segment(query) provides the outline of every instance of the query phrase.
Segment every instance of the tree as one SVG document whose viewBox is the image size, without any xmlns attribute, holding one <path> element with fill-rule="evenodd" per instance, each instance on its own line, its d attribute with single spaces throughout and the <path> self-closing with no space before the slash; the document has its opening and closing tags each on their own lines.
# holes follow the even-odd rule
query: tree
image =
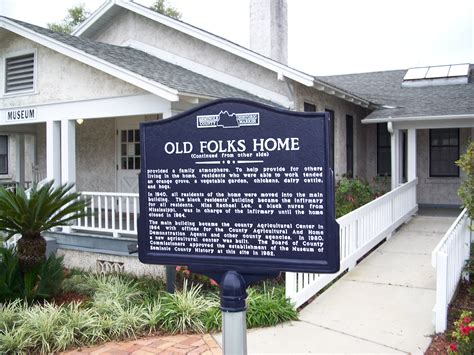
<svg viewBox="0 0 474 355">
<path fill-rule="evenodd" d="M 79 4 L 67 10 L 68 14 L 61 23 L 48 23 L 47 26 L 50 30 L 61 33 L 65 33 L 69 34 L 80 24 L 85 21 L 88 16 L 91 15 L 89 11 L 85 9 L 85 4 Z"/>
<path fill-rule="evenodd" d="M 171 6 L 168 5 L 166 0 L 156 0 L 150 7 L 152 10 L 164 15 L 177 19 L 181 19 L 182 14 L 175 8 Z"/>
<path fill-rule="evenodd" d="M 45 260 L 46 241 L 42 235 L 43 232 L 54 227 L 66 225 L 74 220 L 90 215 L 85 211 L 90 201 L 80 198 L 80 193 L 72 192 L 73 185 L 54 186 L 52 181 L 40 187 L 33 186 L 28 195 L 22 188 L 12 191 L 0 187 L 0 230 L 6 233 L 6 240 L 17 234 L 22 235 L 17 244 L 17 251 L 21 270 L 25 272 L 32 270 Z"/>
<path fill-rule="evenodd" d="M 458 195 L 462 201 L 464 206 L 467 210 L 468 214 L 471 219 L 474 219 L 474 142 L 471 142 L 466 151 L 460 158 L 456 163 L 465 173 L 466 175 L 465 179 L 462 183 L 458 191 Z"/>
<path fill-rule="evenodd" d="M 86 10 L 84 4 L 80 4 L 68 9 L 68 15 L 64 18 L 62 22 L 58 23 L 48 23 L 47 26 L 49 29 L 56 32 L 69 34 L 79 25 L 86 20 L 89 15 L 90 15 L 90 11 Z M 166 0 L 156 0 L 150 7 L 150 9 L 159 13 L 176 19 L 180 19 L 182 15 L 177 9 L 173 7 L 168 5 Z"/>
</svg>

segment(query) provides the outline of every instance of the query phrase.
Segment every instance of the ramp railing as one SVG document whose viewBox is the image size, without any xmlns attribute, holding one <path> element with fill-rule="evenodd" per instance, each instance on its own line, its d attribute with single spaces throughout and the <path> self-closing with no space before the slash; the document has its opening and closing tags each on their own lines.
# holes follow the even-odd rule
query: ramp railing
<svg viewBox="0 0 474 355">
<path fill-rule="evenodd" d="M 448 307 L 454 295 L 461 277 L 465 261 L 469 258 L 471 238 L 471 232 L 469 227 L 471 223 L 466 209 L 464 209 L 432 252 L 432 265 L 436 270 L 436 302 L 433 310 L 434 314 L 434 322 L 436 332 L 444 332 L 447 328 L 447 317 Z"/>
<path fill-rule="evenodd" d="M 286 273 L 286 295 L 294 304 L 296 308 L 303 304 L 347 270 L 351 270 L 363 256 L 384 239 L 390 237 L 392 232 L 409 219 L 418 209 L 416 198 L 416 192 L 417 178 L 406 183 L 346 215 L 341 217 L 337 221 L 340 227 L 340 271 L 336 274 Z"/>
</svg>

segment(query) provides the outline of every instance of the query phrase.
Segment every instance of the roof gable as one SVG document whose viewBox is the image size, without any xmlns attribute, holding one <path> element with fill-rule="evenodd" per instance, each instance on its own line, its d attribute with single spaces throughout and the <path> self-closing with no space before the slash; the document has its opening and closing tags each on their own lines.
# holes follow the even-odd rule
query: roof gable
<svg viewBox="0 0 474 355">
<path fill-rule="evenodd" d="M 31 40 L 70 57 L 155 94 L 170 101 L 178 101 L 178 95 L 193 95 L 208 98 L 236 97 L 249 99 L 269 104 L 274 104 L 246 92 L 216 81 L 186 69 L 162 60 L 156 57 L 136 49 L 95 42 L 87 39 L 54 32 L 44 28 L 0 16 L 0 26 Z"/>
<path fill-rule="evenodd" d="M 226 39 L 181 21 L 158 13 L 146 7 L 128 0 L 108 0 L 74 31 L 72 35 L 83 37 L 93 36 L 96 33 L 119 13 L 120 9 L 125 9 L 140 15 L 193 37 L 261 66 L 276 73 L 279 80 L 285 77 L 309 87 L 313 87 L 317 90 L 336 96 L 342 99 L 367 108 L 371 103 L 364 98 L 328 83 L 320 80 L 311 75 L 307 74 L 271 59 L 249 49 L 234 43 Z"/>
</svg>

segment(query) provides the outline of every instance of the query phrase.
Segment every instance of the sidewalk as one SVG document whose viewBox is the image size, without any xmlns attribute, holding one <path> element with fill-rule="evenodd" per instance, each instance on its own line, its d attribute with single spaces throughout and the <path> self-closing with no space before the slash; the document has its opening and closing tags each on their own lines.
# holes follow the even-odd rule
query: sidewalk
<svg viewBox="0 0 474 355">
<path fill-rule="evenodd" d="M 249 354 L 343 353 L 401 353 L 422 354 L 429 346 L 434 329 L 432 322 L 432 311 L 435 301 L 435 271 L 431 264 L 431 252 L 456 217 L 429 216 L 419 215 L 406 224 L 390 239 L 365 259 L 360 264 L 301 311 L 300 320 L 275 327 L 248 331 L 248 346 Z M 220 336 L 215 337 L 220 343 Z"/>
</svg>

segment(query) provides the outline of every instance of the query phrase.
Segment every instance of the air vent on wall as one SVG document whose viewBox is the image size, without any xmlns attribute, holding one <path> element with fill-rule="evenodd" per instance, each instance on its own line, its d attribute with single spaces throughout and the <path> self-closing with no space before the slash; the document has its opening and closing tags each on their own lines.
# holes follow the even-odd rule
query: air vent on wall
<svg viewBox="0 0 474 355">
<path fill-rule="evenodd" d="M 8 58 L 5 59 L 6 67 L 5 71 L 6 75 L 5 84 L 5 93 L 11 93 L 28 91 L 33 90 L 34 86 L 34 53 L 29 53 L 29 54 Z"/>
</svg>

